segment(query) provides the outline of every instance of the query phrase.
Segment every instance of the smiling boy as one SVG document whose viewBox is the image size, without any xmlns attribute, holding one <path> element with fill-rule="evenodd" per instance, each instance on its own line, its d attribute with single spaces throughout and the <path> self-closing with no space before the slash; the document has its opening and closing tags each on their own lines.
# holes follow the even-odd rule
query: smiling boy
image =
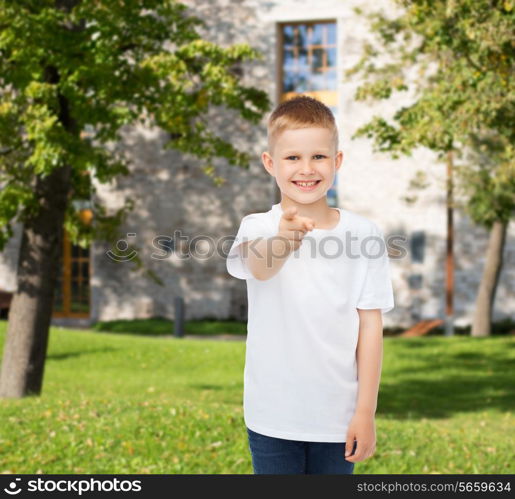
<svg viewBox="0 0 515 499">
<path fill-rule="evenodd" d="M 351 474 L 355 463 L 371 457 L 375 450 L 375 416 L 382 361 L 382 314 L 391 310 L 394 304 L 388 257 L 382 233 L 372 220 L 342 208 L 330 208 L 327 203 L 327 193 L 343 160 L 343 153 L 338 148 L 338 132 L 332 112 L 322 103 L 310 97 L 300 95 L 277 106 L 268 119 L 268 151 L 262 154 L 262 162 L 268 173 L 274 177 L 281 192 L 281 200 L 267 212 L 244 216 L 227 258 L 227 269 L 230 274 L 247 282 L 248 318 L 244 382 L 244 417 L 255 474 Z"/>
</svg>

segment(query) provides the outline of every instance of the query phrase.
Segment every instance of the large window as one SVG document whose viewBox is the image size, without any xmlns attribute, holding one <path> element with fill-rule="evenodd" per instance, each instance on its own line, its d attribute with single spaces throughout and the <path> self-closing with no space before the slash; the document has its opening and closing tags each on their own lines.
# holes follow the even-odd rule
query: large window
<svg viewBox="0 0 515 499">
<path fill-rule="evenodd" d="M 299 94 L 309 95 L 323 102 L 329 107 L 337 120 L 337 84 L 338 80 L 337 67 L 337 44 L 336 21 L 318 21 L 316 22 L 282 23 L 279 30 L 280 58 L 280 93 L 279 98 L 281 102 Z M 337 191 L 337 184 L 338 174 L 337 172 L 332 186 L 328 193 L 328 202 L 330 206 L 338 206 Z"/>
<path fill-rule="evenodd" d="M 62 252 L 60 257 L 58 278 L 55 290 L 53 313 L 53 317 L 89 317 L 90 313 L 90 248 L 84 249 L 70 241 L 66 232 L 64 230 Z M 84 221 L 91 222 L 91 210 L 82 210 L 81 215 Z"/>
</svg>

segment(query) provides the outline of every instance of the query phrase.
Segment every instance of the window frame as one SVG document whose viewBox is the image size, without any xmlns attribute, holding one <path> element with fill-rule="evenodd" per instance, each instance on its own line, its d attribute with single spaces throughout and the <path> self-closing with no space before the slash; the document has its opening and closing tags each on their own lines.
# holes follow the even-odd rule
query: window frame
<svg viewBox="0 0 515 499">
<path fill-rule="evenodd" d="M 52 318 L 89 318 L 91 314 L 91 280 L 92 270 L 91 247 L 88 247 L 88 256 L 72 259 L 72 243 L 65 229 L 63 229 L 62 254 L 61 266 L 58 270 L 61 274 L 62 309 L 56 310 L 55 308 L 52 313 Z M 87 312 L 72 311 L 72 293 L 71 289 L 72 281 L 72 262 L 75 261 L 82 263 L 85 259 L 88 264 L 88 295 Z M 89 209 L 84 209 L 80 211 L 80 217 L 85 223 L 90 224 L 92 217 L 92 211 Z M 82 281 L 81 267 L 79 264 L 79 282 Z M 55 294 L 54 299 L 53 307 L 55 307 Z"/>
</svg>

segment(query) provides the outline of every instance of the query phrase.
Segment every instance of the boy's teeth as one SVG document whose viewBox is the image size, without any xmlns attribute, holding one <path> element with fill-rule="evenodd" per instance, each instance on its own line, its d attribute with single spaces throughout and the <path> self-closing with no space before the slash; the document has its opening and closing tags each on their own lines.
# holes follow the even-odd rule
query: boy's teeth
<svg viewBox="0 0 515 499">
<path fill-rule="evenodd" d="M 311 186 L 315 184 L 316 184 L 317 181 L 312 181 L 314 182 L 307 182 L 309 183 L 303 182 L 296 182 L 296 184 L 303 186 Z"/>
</svg>

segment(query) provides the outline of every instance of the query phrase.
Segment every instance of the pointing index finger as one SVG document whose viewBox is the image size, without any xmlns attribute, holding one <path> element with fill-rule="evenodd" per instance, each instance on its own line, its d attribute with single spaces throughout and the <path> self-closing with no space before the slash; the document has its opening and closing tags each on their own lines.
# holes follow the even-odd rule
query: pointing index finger
<svg viewBox="0 0 515 499">
<path fill-rule="evenodd" d="M 294 220 L 292 219 L 296 216 L 297 208 L 295 207 L 290 207 L 286 209 L 283 214 L 283 217 L 288 220 Z"/>
<path fill-rule="evenodd" d="M 304 225 L 307 231 L 308 230 L 312 230 L 315 226 L 315 221 L 308 217 L 305 217 Z"/>
</svg>

